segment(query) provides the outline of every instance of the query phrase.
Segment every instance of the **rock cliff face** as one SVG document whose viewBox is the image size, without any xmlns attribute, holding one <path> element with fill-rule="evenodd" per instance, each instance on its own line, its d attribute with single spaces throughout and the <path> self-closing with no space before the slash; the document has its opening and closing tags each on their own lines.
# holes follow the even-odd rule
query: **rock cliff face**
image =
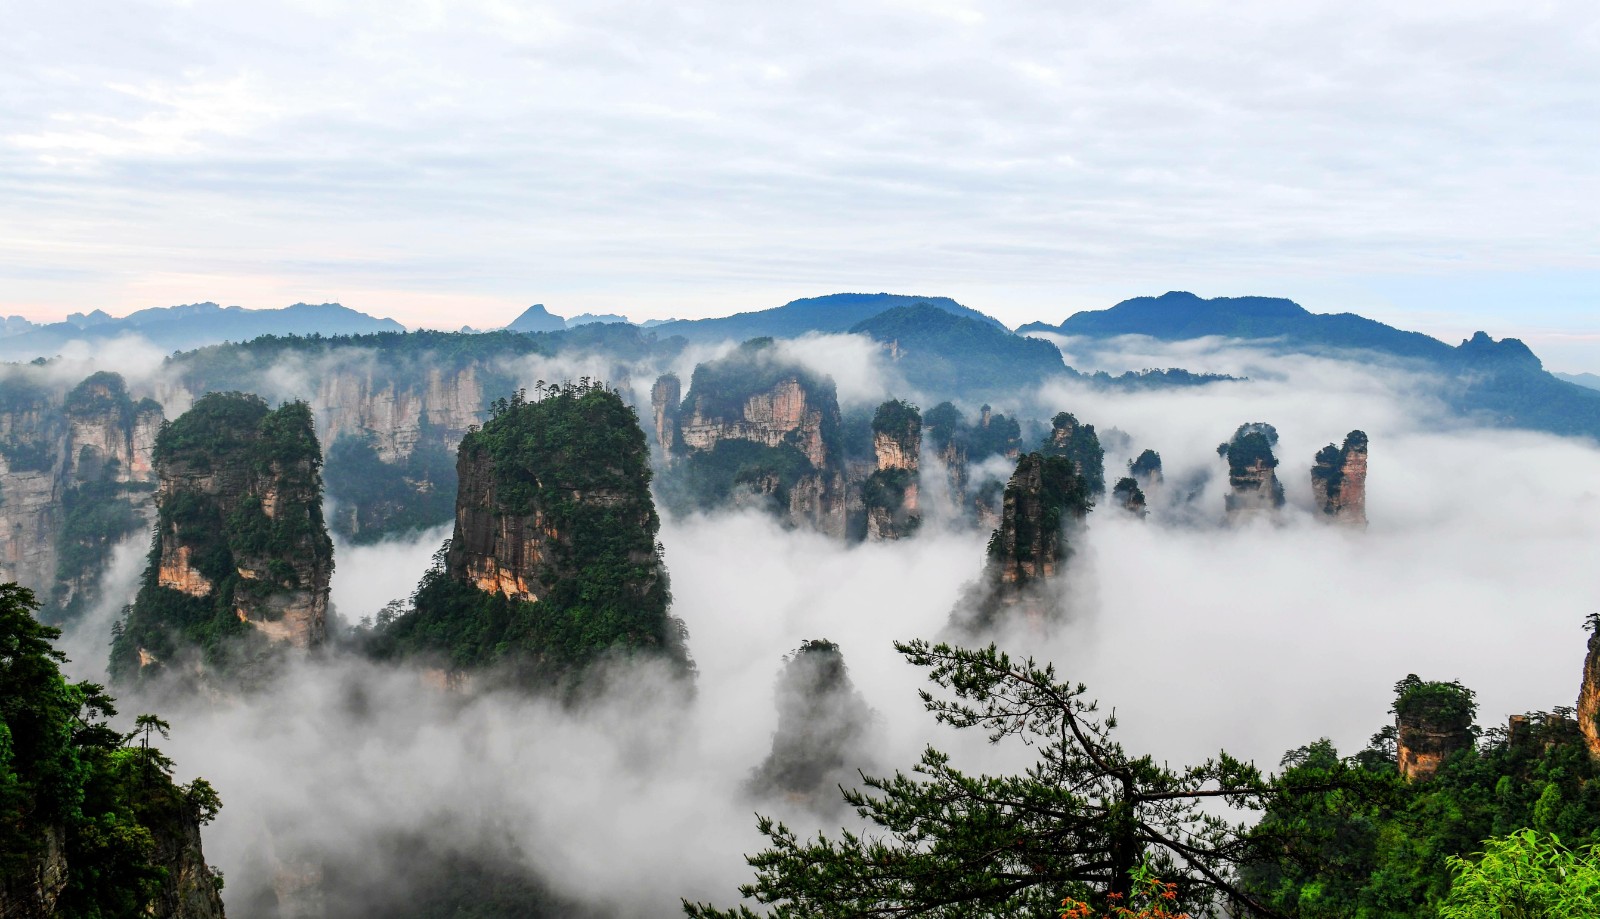
<svg viewBox="0 0 1600 919">
<path fill-rule="evenodd" d="M 1158 488 L 1165 483 L 1161 456 L 1156 450 L 1146 449 L 1128 463 L 1129 475 L 1133 477 L 1144 490 L 1148 492 Z"/>
<path fill-rule="evenodd" d="M 652 388 L 651 397 L 656 439 L 661 460 L 665 464 L 670 463 L 676 454 L 681 450 L 678 429 L 678 410 L 682 399 L 680 379 L 674 374 L 669 373 L 660 376 Z"/>
<path fill-rule="evenodd" d="M 771 753 L 751 777 L 750 791 L 764 797 L 780 796 L 815 807 L 838 809 L 838 786 L 855 784 L 858 769 L 869 768 L 873 714 L 851 682 L 839 646 L 825 640 L 805 641 L 786 661 L 775 688 L 779 723 L 773 736 Z"/>
<path fill-rule="evenodd" d="M 381 374 L 370 362 L 331 366 L 316 382 L 316 391 L 310 398 L 327 450 L 326 480 L 333 504 L 332 529 L 344 539 L 357 543 L 372 542 L 396 532 L 426 528 L 449 520 L 455 486 L 453 449 L 467 430 L 487 415 L 484 378 L 489 372 L 474 364 L 448 369 L 420 366 L 414 376 L 402 378 L 390 368 Z"/>
<path fill-rule="evenodd" d="M 1146 497 L 1137 480 L 1131 477 L 1122 477 L 1115 485 L 1112 492 L 1112 501 L 1123 510 L 1138 517 L 1142 518 L 1147 516 Z"/>
<path fill-rule="evenodd" d="M 370 443 L 381 462 L 400 465 L 420 447 L 432 444 L 455 444 L 471 426 L 484 420 L 486 400 L 478 368 L 469 366 L 448 372 L 435 368 L 426 369 L 423 378 L 402 383 L 378 376 L 373 369 L 343 368 L 322 377 L 311 403 L 316 412 L 322 437 L 330 444 L 343 437 L 355 437 Z"/>
<path fill-rule="evenodd" d="M 1590 621 L 1591 632 L 1588 643 L 1576 713 L 1578 724 L 1591 757 L 1600 760 L 1600 618 L 1595 618 Z"/>
<path fill-rule="evenodd" d="M 678 411 L 678 442 L 673 491 L 688 508 L 716 506 L 752 490 L 770 502 L 791 525 L 808 527 L 843 539 L 849 532 L 849 492 L 840 440 L 841 419 L 832 379 L 816 377 L 779 354 L 771 339 L 755 339 L 720 360 L 699 365 L 694 371 L 689 392 Z"/>
<path fill-rule="evenodd" d="M 1228 523 L 1238 523 L 1253 517 L 1273 514 L 1285 504 L 1283 488 L 1274 473 L 1278 462 L 1272 451 L 1278 440 L 1277 432 L 1271 424 L 1252 422 L 1239 426 L 1231 440 L 1218 446 L 1218 454 L 1228 460 L 1230 492 L 1226 497 L 1225 504 Z"/>
<path fill-rule="evenodd" d="M 1330 444 L 1318 452 L 1311 473 L 1314 502 L 1326 520 L 1350 526 L 1365 527 L 1368 523 L 1365 508 L 1365 486 L 1368 458 L 1368 438 L 1364 432 L 1357 430 L 1349 432 L 1341 448 Z"/>
<path fill-rule="evenodd" d="M 194 655 L 198 670 L 236 671 L 274 645 L 305 649 L 323 642 L 333 556 L 321 509 L 320 454 L 308 405 L 294 402 L 274 411 L 255 395 L 209 393 L 159 435 L 155 453 L 157 538 L 139 595 L 113 646 L 113 675 L 123 679 L 165 669 L 178 657 Z"/>
<path fill-rule="evenodd" d="M 1426 682 L 1411 674 L 1396 686 L 1396 699 L 1393 709 L 1396 716 L 1397 748 L 1397 766 L 1401 775 L 1412 781 L 1430 779 L 1449 757 L 1474 745 L 1472 726 L 1476 709 L 1472 693 L 1457 683 Z"/>
<path fill-rule="evenodd" d="M 93 598 L 94 587 L 115 543 L 147 524 L 153 475 L 151 460 L 154 438 L 163 420 L 160 406 L 150 400 L 132 401 L 122 377 L 113 373 L 95 373 L 67 392 L 30 381 L 22 371 L 0 384 L 0 580 L 16 581 L 31 588 L 46 601 L 45 619 L 57 622 L 72 618 Z"/>
<path fill-rule="evenodd" d="M 1039 450 L 1047 456 L 1060 456 L 1071 460 L 1079 474 L 1084 477 L 1091 493 L 1095 495 L 1103 494 L 1105 490 L 1104 452 L 1094 426 L 1080 423 L 1071 413 L 1062 412 L 1053 417 L 1052 429 Z"/>
<path fill-rule="evenodd" d="M 1034 453 L 1023 456 L 1005 489 L 999 525 L 988 542 L 986 567 L 978 585 L 954 615 L 954 624 L 974 634 L 1019 614 L 1030 623 L 1041 624 L 1052 618 L 1056 605 L 1051 582 L 1056 580 L 1071 555 L 1070 531 L 1082 522 L 1093 505 L 1087 483 L 1068 458 Z"/>
<path fill-rule="evenodd" d="M 535 402 L 516 397 L 500 405 L 482 429 L 468 434 L 458 450 L 457 524 L 438 566 L 424 577 L 413 608 L 378 636 L 377 654 L 430 656 L 454 674 L 503 665 L 518 683 L 535 686 L 561 685 L 608 655 L 643 653 L 661 657 L 683 672 L 688 668 L 680 624 L 669 616 L 667 574 L 655 539 L 660 523 L 650 493 L 649 450 L 633 409 L 601 384 L 547 388 Z"/>
<path fill-rule="evenodd" d="M 900 538 L 911 535 L 920 525 L 919 481 L 922 422 L 918 409 L 906 402 L 895 400 L 879 405 L 872 423 L 876 467 L 863 484 L 863 502 L 867 517 L 867 538 L 874 541 Z"/>
</svg>

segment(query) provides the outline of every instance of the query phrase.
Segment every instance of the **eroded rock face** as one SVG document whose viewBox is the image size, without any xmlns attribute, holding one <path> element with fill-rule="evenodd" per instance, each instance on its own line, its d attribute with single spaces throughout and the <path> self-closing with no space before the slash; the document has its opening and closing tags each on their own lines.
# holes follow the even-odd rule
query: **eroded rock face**
<svg viewBox="0 0 1600 919">
<path fill-rule="evenodd" d="M 1415 781 L 1431 778 L 1445 761 L 1458 752 L 1474 746 L 1472 727 L 1475 708 L 1471 692 L 1456 683 L 1424 682 L 1414 675 L 1409 675 L 1396 686 L 1396 699 L 1393 709 L 1396 716 L 1397 766 L 1402 777 Z"/>
<path fill-rule="evenodd" d="M 155 450 L 157 537 L 140 593 L 113 647 L 113 676 L 124 678 L 198 655 L 198 668 L 228 669 L 229 653 L 249 646 L 260 650 L 278 646 L 306 649 L 323 643 L 333 556 L 321 509 L 320 454 L 308 405 L 294 402 L 274 411 L 255 395 L 209 393 L 161 434 Z"/>
<path fill-rule="evenodd" d="M 547 595 L 553 576 L 558 576 L 557 557 L 564 536 L 549 519 L 543 507 L 536 504 L 525 512 L 510 512 L 501 496 L 493 461 L 487 451 L 466 451 L 458 456 L 457 518 L 447 563 L 452 576 L 485 592 L 496 593 L 514 600 L 537 602 Z M 573 493 L 572 499 L 588 505 L 619 508 L 627 525 L 645 528 L 651 524 L 652 510 L 629 501 L 624 495 L 607 490 L 588 490 Z"/>
<path fill-rule="evenodd" d="M 1124 477 L 1115 484 L 1112 493 L 1112 501 L 1124 511 L 1138 517 L 1143 518 L 1148 512 L 1146 506 L 1146 497 L 1138 482 L 1133 477 Z"/>
<path fill-rule="evenodd" d="M 56 621 L 67 619 L 91 599 L 113 544 L 149 523 L 153 441 L 163 419 L 160 406 L 149 400 L 133 401 L 121 376 L 104 372 L 91 375 L 69 391 L 33 384 L 21 373 L 0 385 L 6 407 L 0 410 L 0 580 L 13 580 L 31 588 L 45 602 L 44 617 Z"/>
<path fill-rule="evenodd" d="M 1161 456 L 1156 450 L 1145 449 L 1133 460 L 1129 462 L 1129 473 L 1144 490 L 1148 492 L 1164 484 L 1164 474 Z"/>
<path fill-rule="evenodd" d="M 1105 489 L 1104 452 L 1094 426 L 1081 423 L 1070 413 L 1060 412 L 1052 420 L 1052 430 L 1041 447 L 1041 452 L 1046 455 L 1061 456 L 1072 461 L 1077 472 L 1084 477 L 1092 494 L 1103 494 Z"/>
<path fill-rule="evenodd" d="M 1230 491 L 1224 501 L 1229 524 L 1238 523 L 1251 518 L 1275 514 L 1285 503 L 1284 491 L 1274 472 L 1278 462 L 1273 452 L 1279 436 L 1271 424 L 1252 422 L 1240 426 L 1229 441 L 1218 446 L 1218 454 L 1228 460 Z"/>
<path fill-rule="evenodd" d="M 651 396 L 656 439 L 662 463 L 670 463 L 678 447 L 678 409 L 682 399 L 680 379 L 674 374 L 669 373 L 661 376 L 652 387 Z"/>
<path fill-rule="evenodd" d="M 324 441 L 331 443 L 346 435 L 369 440 L 382 462 L 397 463 L 410 456 L 422 443 L 435 442 L 455 444 L 469 427 L 482 421 L 486 400 L 477 369 L 470 366 L 451 373 L 429 368 L 424 379 L 405 386 L 379 377 L 373 369 L 341 368 L 320 378 L 314 400 Z"/>
<path fill-rule="evenodd" d="M 497 406 L 489 422 L 463 439 L 458 451 L 456 523 L 446 550 L 415 591 L 413 608 L 380 630 L 373 651 L 380 656 L 420 656 L 443 667 L 447 683 L 468 672 L 538 690 L 571 688 L 592 664 L 648 655 L 682 677 L 690 671 L 681 624 L 670 616 L 667 574 L 656 538 L 660 526 L 651 493 L 648 439 L 633 408 L 615 391 L 587 380 L 543 389 L 534 401 L 519 396 Z"/>
<path fill-rule="evenodd" d="M 43 852 L 24 867 L 10 875 L 0 874 L 0 915 L 8 919 L 46 919 L 56 915 L 56 904 L 69 879 L 69 867 L 66 857 L 65 832 L 59 827 L 48 827 L 40 834 L 43 838 Z"/>
<path fill-rule="evenodd" d="M 751 393 L 744 397 L 742 411 L 731 417 L 719 413 L 702 399 L 686 403 L 690 411 L 683 418 L 680 431 L 683 442 L 690 450 L 709 451 L 721 440 L 744 440 L 775 447 L 782 445 L 794 446 L 817 468 L 828 465 L 830 453 L 822 428 L 830 407 L 811 400 L 805 385 L 796 376 L 780 380 L 769 389 Z M 837 405 L 833 404 L 831 414 L 837 416 Z"/>
<path fill-rule="evenodd" d="M 1042 624 L 1052 617 L 1055 606 L 1051 582 L 1057 578 L 1071 555 L 1070 532 L 1083 522 L 1093 503 L 1086 481 L 1068 458 L 1033 453 L 1022 456 L 1004 491 L 1000 521 L 989 541 L 986 566 L 979 583 L 954 616 L 955 624 L 971 633 L 981 632 L 1018 613 L 1032 624 Z"/>
<path fill-rule="evenodd" d="M 863 502 L 867 516 L 867 538 L 873 541 L 902 538 L 916 532 L 921 522 L 919 487 L 922 418 L 916 407 L 897 399 L 881 405 L 875 414 L 873 426 L 876 467 L 863 484 Z"/>
<path fill-rule="evenodd" d="M 1579 727 L 1591 756 L 1600 761 L 1600 620 L 1591 620 L 1591 634 L 1589 638 L 1576 714 Z"/>
<path fill-rule="evenodd" d="M 682 467 L 675 473 L 698 479 L 715 500 L 727 500 L 749 481 L 776 475 L 775 502 L 787 506 L 786 521 L 844 539 L 849 531 L 849 490 L 839 434 L 841 419 L 832 379 L 819 378 L 780 355 L 770 339 L 756 339 L 719 360 L 697 366 L 688 393 L 677 412 L 678 432 L 674 465 Z"/>
<path fill-rule="evenodd" d="M 1365 504 L 1365 487 L 1368 459 L 1368 438 L 1364 432 L 1357 430 L 1349 432 L 1341 448 L 1330 444 L 1317 453 L 1311 475 L 1314 503 L 1325 519 L 1348 526 L 1365 527 L 1367 523 Z"/>
</svg>

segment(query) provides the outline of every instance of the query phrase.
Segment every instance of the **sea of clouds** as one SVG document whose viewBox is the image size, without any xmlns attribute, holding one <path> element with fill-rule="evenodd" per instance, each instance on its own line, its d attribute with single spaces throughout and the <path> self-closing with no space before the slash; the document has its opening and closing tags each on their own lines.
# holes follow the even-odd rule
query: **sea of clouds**
<svg viewBox="0 0 1600 919">
<path fill-rule="evenodd" d="M 1128 446 L 1107 458 L 1108 481 L 1142 448 L 1161 451 L 1168 483 L 1143 521 L 1105 504 L 1092 512 L 1067 575 L 1068 619 L 1050 633 L 1002 636 L 1008 651 L 1055 662 L 1064 681 L 1081 681 L 1118 717 L 1122 742 L 1177 766 L 1226 750 L 1271 769 L 1286 750 L 1325 736 L 1352 753 L 1388 720 L 1393 683 L 1408 674 L 1461 681 L 1478 692 L 1481 725 L 1502 724 L 1507 714 L 1574 704 L 1584 649 L 1583 619 L 1600 601 L 1591 561 L 1600 542 L 1600 448 L 1584 440 L 1454 425 L 1442 414 L 1425 374 L 1399 367 L 1196 341 L 1175 346 L 1133 338 L 1105 346 L 1058 339 L 1074 367 L 1115 371 L 1173 365 L 1249 378 L 1197 388 L 1129 393 L 1060 382 L 997 407 L 1040 419 L 1065 409 L 1101 431 L 1124 431 Z M 229 878 L 225 898 L 236 919 L 268 914 L 271 887 L 328 852 L 405 886 L 383 841 L 418 837 L 465 851 L 492 849 L 541 878 L 557 894 L 612 916 L 671 914 L 679 897 L 731 902 L 749 873 L 741 855 L 760 847 L 753 813 L 778 813 L 805 831 L 840 825 L 788 803 L 754 801 L 739 789 L 768 752 L 776 718 L 772 688 L 784 655 L 809 638 L 839 643 L 856 686 L 881 717 L 883 743 L 870 768 L 908 768 L 930 742 L 970 769 L 1020 769 L 1032 753 L 934 726 L 915 696 L 924 678 L 892 649 L 894 640 L 940 636 L 965 586 L 980 574 L 986 534 L 934 518 L 913 540 L 848 547 L 747 512 L 668 517 L 659 536 L 699 677 L 687 697 L 650 667 L 610 675 L 602 696 L 576 709 L 503 691 L 441 693 L 413 672 L 334 652 L 297 663 L 270 689 L 248 697 L 167 705 L 179 777 L 206 776 L 226 805 L 206 834 L 206 854 Z M 443 527 L 408 540 L 337 548 L 332 603 L 348 625 L 409 593 L 447 533 Z M 1225 469 L 1215 447 L 1248 420 L 1274 423 L 1288 504 L 1278 521 L 1222 527 Z M 1359 428 L 1371 435 L 1367 530 L 1327 526 L 1312 513 L 1308 470 L 1317 449 Z M 846 407 L 866 407 L 890 395 L 921 398 L 892 378 L 875 347 L 847 336 L 819 336 L 783 346 L 795 357 L 834 375 Z M 106 600 L 67 640 L 74 676 L 103 676 L 105 629 L 134 592 L 146 542 L 142 536 L 120 547 L 106 576 Z M 615 369 L 529 358 L 527 381 Z M 727 347 L 687 352 L 679 362 L 686 391 L 692 366 Z M 648 407 L 648 375 L 626 381 L 637 403 Z"/>
</svg>

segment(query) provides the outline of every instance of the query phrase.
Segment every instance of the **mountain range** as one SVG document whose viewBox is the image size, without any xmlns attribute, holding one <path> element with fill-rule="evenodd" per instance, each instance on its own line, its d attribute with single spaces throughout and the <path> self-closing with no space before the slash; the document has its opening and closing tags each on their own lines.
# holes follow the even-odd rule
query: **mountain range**
<svg viewBox="0 0 1600 919">
<path fill-rule="evenodd" d="M 1552 375 L 1524 343 L 1512 337 L 1497 341 L 1480 332 L 1456 346 L 1354 314 L 1315 314 L 1289 299 L 1253 296 L 1211 298 L 1174 290 L 1163 295 L 1131 298 L 1104 310 L 1077 312 L 1056 325 L 1034 322 L 1011 333 L 1000 321 L 946 297 L 845 293 L 799 299 L 775 308 L 700 320 L 669 320 L 634 326 L 618 314 L 586 314 L 565 319 L 536 304 L 517 317 L 506 331 L 529 333 L 582 330 L 566 346 L 610 342 L 621 328 L 662 344 L 795 337 L 809 333 L 856 333 L 883 343 L 905 380 L 928 395 L 955 393 L 966 398 L 993 399 L 1054 376 L 1085 378 L 1064 363 L 1054 345 L 1033 335 L 1050 333 L 1094 341 L 1135 334 L 1169 342 L 1215 336 L 1285 352 L 1380 356 L 1437 376 L 1445 403 L 1478 423 L 1600 438 L 1600 392 L 1592 375 Z M 243 342 L 265 335 L 349 335 L 405 331 L 395 320 L 373 317 L 336 304 L 296 304 L 282 309 L 254 310 L 201 303 L 139 311 L 119 319 L 100 311 L 73 314 L 64 321 L 40 326 L 14 316 L 0 325 L 0 359 L 25 360 L 55 355 L 71 341 L 108 341 L 131 333 L 169 350 L 191 349 L 224 341 Z M 1086 378 L 1095 382 L 1126 386 L 1192 385 L 1221 378 L 1175 370 Z"/>
<path fill-rule="evenodd" d="M 0 360 L 27 360 L 53 357 L 73 340 L 92 343 L 108 341 L 132 334 L 168 351 L 187 350 L 227 341 L 241 342 L 265 335 L 332 335 L 406 331 L 403 325 L 389 318 L 376 318 L 335 303 L 315 304 L 299 303 L 279 309 L 250 309 L 209 302 L 143 309 L 118 319 L 98 310 L 88 313 L 73 313 L 60 323 L 36 324 L 20 317 L 7 317 L 0 333 Z"/>
</svg>

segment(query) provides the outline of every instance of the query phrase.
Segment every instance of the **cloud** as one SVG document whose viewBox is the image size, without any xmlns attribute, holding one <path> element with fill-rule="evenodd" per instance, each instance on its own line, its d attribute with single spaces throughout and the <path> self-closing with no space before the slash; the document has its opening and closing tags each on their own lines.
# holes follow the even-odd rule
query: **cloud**
<svg viewBox="0 0 1600 919">
<path fill-rule="evenodd" d="M 1052 636 L 1005 637 L 1009 650 L 1049 660 L 1116 712 L 1126 744 L 1176 764 L 1194 762 L 1222 748 L 1271 768 L 1284 751 L 1325 735 L 1352 752 L 1386 721 L 1392 683 L 1411 671 L 1429 679 L 1459 679 L 1479 693 L 1481 724 L 1496 725 L 1509 713 L 1573 702 L 1584 649 L 1581 622 L 1598 598 L 1588 564 L 1600 535 L 1600 449 L 1576 439 L 1425 424 L 1427 405 L 1404 370 L 1185 344 L 1180 354 L 1215 367 L 1252 367 L 1252 382 L 1152 393 L 1112 393 L 1055 385 L 1028 396 L 1044 413 L 1063 409 L 1161 451 L 1169 471 L 1218 469 L 1215 447 L 1242 421 L 1270 421 L 1281 431 L 1279 472 L 1291 501 L 1280 522 L 1222 529 L 1221 476 L 1200 497 L 1192 518 L 1155 513 L 1143 523 L 1101 506 L 1078 541 L 1067 593 L 1073 616 Z M 758 846 L 749 802 L 736 792 L 766 755 L 777 719 L 772 692 L 782 657 L 808 638 L 838 641 L 863 700 L 884 717 L 879 763 L 909 767 L 927 742 L 951 751 L 963 769 L 1017 770 L 1030 751 L 999 747 L 933 725 L 915 699 L 924 678 L 893 653 L 892 640 L 938 635 L 966 585 L 979 575 L 986 534 L 930 523 L 914 540 L 847 547 L 810 533 L 786 531 L 753 512 L 667 518 L 661 535 L 675 603 L 700 672 L 695 696 L 684 701 L 642 669 L 591 708 L 573 711 L 509 694 L 446 695 L 426 689 L 416 673 L 337 656 L 302 663 L 273 691 L 241 700 L 169 708 L 173 754 L 184 774 L 210 778 L 227 804 L 206 837 L 207 857 L 227 872 L 229 911 L 246 919 L 274 877 L 259 852 L 379 853 L 381 840 L 420 835 L 436 846 L 496 847 L 568 896 L 612 916 L 662 915 L 682 896 L 728 902 L 749 873 L 740 856 Z M 1309 511 L 1309 469 L 1315 449 L 1358 426 L 1372 435 L 1366 532 L 1323 526 Z M 340 550 L 334 590 L 339 613 L 351 622 L 410 586 L 441 533 L 411 541 Z M 1180 353 L 1144 341 L 1101 360 L 1165 365 Z M 822 827 L 820 817 L 771 803 L 801 833 Z"/>
</svg>

